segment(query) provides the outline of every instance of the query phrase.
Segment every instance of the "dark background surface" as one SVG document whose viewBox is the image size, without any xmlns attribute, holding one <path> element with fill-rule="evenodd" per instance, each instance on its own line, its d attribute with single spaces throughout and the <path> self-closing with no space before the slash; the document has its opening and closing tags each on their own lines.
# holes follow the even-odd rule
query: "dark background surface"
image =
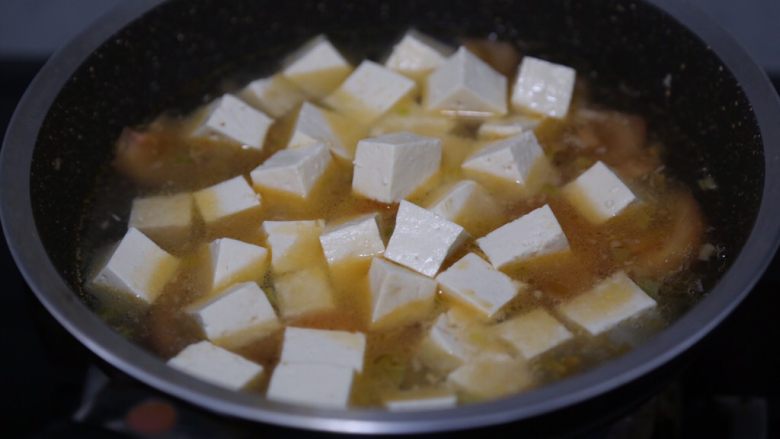
<svg viewBox="0 0 780 439">
<path fill-rule="evenodd" d="M 123 428 L 110 425 L 113 419 L 121 419 L 126 409 L 154 392 L 128 379 L 113 375 L 107 390 L 99 397 L 81 397 L 100 374 L 95 367 L 99 362 L 73 339 L 50 317 L 33 296 L 18 273 L 2 240 L 0 244 L 0 272 L 4 298 L 0 321 L 0 345 L 5 349 L 0 368 L 3 383 L 2 430 L 15 436 L 62 437 L 103 437 Z M 775 260 L 750 297 L 723 324 L 700 345 L 688 366 L 653 403 L 653 434 L 644 437 L 780 437 L 780 324 L 777 317 L 780 312 L 780 260 Z M 24 89 L 51 52 L 81 28 L 119 1 L 115 0 L 48 0 L 3 0 L 0 4 L 0 136 Z M 741 2 L 739 11 L 727 6 L 732 2 L 699 0 L 701 4 L 742 42 L 773 78 L 776 88 L 780 83 L 780 3 L 774 0 Z M 181 409 L 180 416 L 192 428 L 179 431 L 177 438 L 223 431 L 220 420 L 187 407 L 177 406 Z M 638 437 L 614 426 L 594 432 L 588 437 Z M 83 401 L 102 403 L 112 409 L 83 407 Z M 231 425 L 236 436 L 245 436 L 245 425 Z M 82 423 L 72 421 L 80 406 Z"/>
</svg>

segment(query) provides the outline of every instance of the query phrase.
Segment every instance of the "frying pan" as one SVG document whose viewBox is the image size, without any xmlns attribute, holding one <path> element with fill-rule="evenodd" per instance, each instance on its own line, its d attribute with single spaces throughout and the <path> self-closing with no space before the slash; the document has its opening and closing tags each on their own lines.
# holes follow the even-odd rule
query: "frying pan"
<svg viewBox="0 0 780 439">
<path fill-rule="evenodd" d="M 0 158 L 0 205 L 7 242 L 25 279 L 49 312 L 83 344 L 114 366 L 155 388 L 218 413 L 273 424 L 328 431 L 379 433 L 429 432 L 484 426 L 548 415 L 629 385 L 680 356 L 717 325 L 746 296 L 770 260 L 779 242 L 780 150 L 780 103 L 762 72 L 730 37 L 685 2 L 675 0 L 590 2 L 585 0 L 459 1 L 410 0 L 168 1 L 131 1 L 104 17 L 50 58 L 26 92 L 9 126 Z M 673 324 L 631 352 L 595 368 L 535 390 L 500 400 L 439 411 L 391 414 L 378 410 L 339 411 L 297 407 L 268 401 L 256 395 L 226 391 L 166 367 L 163 361 L 112 330 L 92 312 L 81 288 L 79 244 L 85 232 L 83 218 L 122 127 L 142 123 L 165 109 L 188 110 L 248 79 L 273 72 L 283 55 L 318 33 L 326 33 L 354 62 L 366 56 L 376 59 L 410 26 L 450 43 L 462 37 L 496 38 L 516 43 L 519 51 L 573 66 L 594 84 L 594 100 L 644 115 L 668 148 L 666 160 L 671 173 L 696 188 L 696 180 L 711 175 L 719 189 L 696 193 L 713 230 L 709 238 L 723 248 L 722 256 L 705 267 L 703 298 Z"/>
</svg>

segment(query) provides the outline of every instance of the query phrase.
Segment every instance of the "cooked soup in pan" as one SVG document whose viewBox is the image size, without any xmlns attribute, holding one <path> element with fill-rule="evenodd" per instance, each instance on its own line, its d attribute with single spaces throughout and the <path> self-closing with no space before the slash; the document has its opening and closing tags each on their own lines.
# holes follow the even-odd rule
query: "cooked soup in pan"
<svg viewBox="0 0 780 439">
<path fill-rule="evenodd" d="M 275 401 L 318 407 L 383 407 L 393 411 L 438 409 L 501 397 L 539 387 L 621 355 L 669 324 L 701 291 L 694 264 L 719 251 L 705 239 L 706 222 L 690 190 L 665 172 L 664 147 L 641 116 L 617 111 L 589 102 L 588 83 L 573 68 L 529 56 L 520 57 L 507 43 L 472 40 L 455 49 L 412 30 L 391 49 L 382 64 L 367 59 L 353 66 L 325 36 L 315 39 L 290 56 L 276 74 L 256 80 L 186 115 L 162 114 L 144 126 L 127 127 L 117 141 L 113 168 L 133 184 L 134 200 L 99 192 L 92 210 L 109 212 L 88 225 L 98 231 L 120 221 L 124 235 L 117 242 L 85 249 L 85 286 L 93 295 L 98 311 L 110 324 L 164 358 L 170 366 L 222 387 L 254 393 Z M 110 209 L 129 203 L 129 216 Z"/>
</svg>

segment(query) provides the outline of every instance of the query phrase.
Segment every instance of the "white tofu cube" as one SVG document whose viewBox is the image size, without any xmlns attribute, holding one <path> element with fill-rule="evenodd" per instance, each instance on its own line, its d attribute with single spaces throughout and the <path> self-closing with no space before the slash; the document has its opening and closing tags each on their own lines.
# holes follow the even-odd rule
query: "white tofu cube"
<svg viewBox="0 0 780 439">
<path fill-rule="evenodd" d="M 310 146 L 301 148 L 280 150 L 251 172 L 250 177 L 255 188 L 280 191 L 304 198 L 308 197 L 312 189 L 327 170 L 331 162 L 331 155 L 327 147 L 320 143 Z"/>
<path fill-rule="evenodd" d="M 168 361 L 168 365 L 186 373 L 213 384 L 233 390 L 240 390 L 248 387 L 258 380 L 262 374 L 263 367 L 238 355 L 217 346 L 207 341 L 201 341 L 188 346 Z"/>
<path fill-rule="evenodd" d="M 409 195 L 430 179 L 438 170 L 441 163 L 442 149 L 440 139 L 420 136 L 411 133 L 400 132 L 362 140 L 358 144 L 354 164 L 354 173 L 352 183 L 352 190 L 359 195 L 385 203 L 395 203 Z"/>
<path fill-rule="evenodd" d="M 287 327 L 284 333 L 284 338 L 280 361 L 292 364 L 306 363 L 313 364 L 324 364 L 334 366 L 349 367 L 360 373 L 363 369 L 363 363 L 366 344 L 366 338 L 364 334 L 359 332 L 353 332 L 292 327 Z"/>
<path fill-rule="evenodd" d="M 327 408 L 347 408 L 351 392 L 354 375 L 354 371 L 351 367 L 336 366 L 324 364 L 300 363 L 292 364 L 281 362 L 275 368 L 270 381 L 266 396 L 270 400 L 300 405 Z"/>
<path fill-rule="evenodd" d="M 416 89 L 416 83 L 408 78 L 371 61 L 365 60 L 325 101 L 328 105 L 343 115 L 369 125 L 401 102 L 411 100 L 413 93 Z"/>
<path fill-rule="evenodd" d="M 526 359 L 529 360 L 554 348 L 573 338 L 569 330 L 542 307 L 500 323 L 496 328 L 497 334 Z"/>
<path fill-rule="evenodd" d="M 457 389 L 473 397 L 481 399 L 495 398 L 512 394 L 524 389 L 533 384 L 533 378 L 524 360 L 510 357 L 509 355 L 492 353 L 483 353 L 470 360 L 451 373 L 447 379 L 450 384 Z"/>
<path fill-rule="evenodd" d="M 289 149 L 307 147 L 322 143 L 336 156 L 346 160 L 351 160 L 353 155 L 352 150 L 354 143 L 348 146 L 349 136 L 346 128 L 350 122 L 345 118 L 335 113 L 306 102 L 301 107 L 298 114 L 291 138 L 287 146 Z"/>
<path fill-rule="evenodd" d="M 193 197 L 191 193 L 182 193 L 173 195 L 154 196 L 134 199 L 128 223 L 128 227 L 136 228 L 155 240 L 168 242 L 172 241 L 185 240 L 189 237 L 193 223 Z"/>
<path fill-rule="evenodd" d="M 288 113 L 298 105 L 305 100 L 305 95 L 299 88 L 280 74 L 277 74 L 269 77 L 256 80 L 249 83 L 241 92 L 240 96 L 244 101 L 271 116 L 277 118 L 283 116 Z"/>
<path fill-rule="evenodd" d="M 188 307 L 188 311 L 195 319 L 201 327 L 209 340 L 228 347 L 239 347 L 263 337 L 277 329 L 280 325 L 274 310 L 265 293 L 255 282 L 246 282 L 237 284 L 215 297 L 203 303 L 197 303 Z"/>
<path fill-rule="evenodd" d="M 499 139 L 516 136 L 527 131 L 532 131 L 540 124 L 541 119 L 522 116 L 512 116 L 514 117 L 494 120 L 489 120 L 481 124 L 477 132 L 478 139 L 489 140 Z"/>
<path fill-rule="evenodd" d="M 203 124 L 195 130 L 194 135 L 198 136 L 217 135 L 253 149 L 262 150 L 268 130 L 274 121 L 260 111 L 251 107 L 233 95 L 227 94 L 213 103 L 211 110 Z"/>
<path fill-rule="evenodd" d="M 565 251 L 569 249 L 569 243 L 554 214 L 548 205 L 545 205 L 513 221 L 502 226 L 481 238 L 477 239 L 477 244 L 483 250 L 494 267 L 498 269 L 508 264 L 526 260 L 536 257 Z"/>
<path fill-rule="evenodd" d="M 314 313 L 331 311 L 335 308 L 334 293 L 328 274 L 324 268 L 317 266 L 303 268 L 297 271 L 289 272 L 276 277 L 274 283 L 280 313 L 286 320 Z"/>
<path fill-rule="evenodd" d="M 453 185 L 432 203 L 429 210 L 439 216 L 462 226 L 467 229 L 486 220 L 486 217 L 500 216 L 500 207 L 488 192 L 479 184 L 470 180 L 462 180 Z"/>
<path fill-rule="evenodd" d="M 268 251 L 263 247 L 228 238 L 222 238 L 210 242 L 209 249 L 213 276 L 212 281 L 212 291 L 219 291 L 235 283 L 261 280 L 265 274 L 267 265 Z"/>
<path fill-rule="evenodd" d="M 454 119 L 446 116 L 428 113 L 423 108 L 416 104 L 391 112 L 372 125 L 369 134 L 373 137 L 396 132 L 410 132 L 420 135 L 431 137 L 443 137 L 454 129 L 457 121 Z"/>
<path fill-rule="evenodd" d="M 321 261 L 322 252 L 319 237 L 325 224 L 322 219 L 316 220 L 284 221 L 263 221 L 262 229 L 266 235 L 266 240 L 271 250 L 271 264 L 273 269 L 277 274 L 299 269 L 308 264 Z"/>
<path fill-rule="evenodd" d="M 351 72 L 352 67 L 336 49 L 326 37 L 319 36 L 306 44 L 290 57 L 282 73 L 284 77 L 306 93 L 311 98 L 316 99 L 324 97 L 335 89 Z"/>
<path fill-rule="evenodd" d="M 558 311 L 567 319 L 583 328 L 593 335 L 597 335 L 610 329 L 622 322 L 634 317 L 656 306 L 656 302 L 650 297 L 623 272 L 617 272 L 597 285 L 592 289 L 559 306 Z"/>
<path fill-rule="evenodd" d="M 515 82 L 511 100 L 513 109 L 520 111 L 527 111 L 558 119 L 562 119 L 566 117 L 571 100 L 576 77 L 576 71 L 570 67 L 549 62 L 525 55 L 521 63 Z"/>
<path fill-rule="evenodd" d="M 507 113 L 507 79 L 464 47 L 460 47 L 455 54 L 449 58 L 427 77 L 426 100 L 426 108 L 430 111 L 439 111 L 456 115 L 477 116 L 502 115 Z"/>
<path fill-rule="evenodd" d="M 429 211 L 406 201 L 401 201 L 396 218 L 395 228 L 387 246 L 384 257 L 427 276 L 432 277 L 436 275 L 447 256 L 456 249 L 467 239 L 468 235 L 462 227 L 436 215 Z"/>
<path fill-rule="evenodd" d="M 415 30 L 410 30 L 404 36 L 394 47 L 390 55 L 385 63 L 385 67 L 419 81 L 442 64 L 452 51 L 449 47 Z"/>
<path fill-rule="evenodd" d="M 392 398 L 384 400 L 384 404 L 387 409 L 394 412 L 401 412 L 445 409 L 457 406 L 457 397 L 450 389 L 418 389 L 396 393 Z"/>
<path fill-rule="evenodd" d="M 436 291 L 436 282 L 432 279 L 379 258 L 373 258 L 369 273 L 369 281 L 372 303 L 371 321 L 373 326 L 383 325 L 391 321 L 395 324 L 405 323 L 425 317 L 432 309 Z"/>
<path fill-rule="evenodd" d="M 382 254 L 385 249 L 377 221 L 378 213 L 366 214 L 344 223 L 329 227 L 319 238 L 326 258 L 329 264 L 334 265 L 350 259 L 362 259 Z"/>
<path fill-rule="evenodd" d="M 443 292 L 449 297 L 478 311 L 487 318 L 493 318 L 503 306 L 515 297 L 526 286 L 520 282 L 515 281 L 505 274 L 495 269 L 475 253 L 469 253 L 455 263 L 445 271 L 439 274 L 436 278 Z"/>
<path fill-rule="evenodd" d="M 479 352 L 481 348 L 470 336 L 469 331 L 472 323 L 455 310 L 451 309 L 438 317 L 418 348 L 417 357 L 425 366 L 439 373 L 448 373 L 459 367 Z"/>
<path fill-rule="evenodd" d="M 163 290 L 166 285 L 174 276 L 179 266 L 179 260 L 159 247 L 150 239 L 137 229 L 130 227 L 107 261 L 100 269 L 90 283 L 93 287 L 134 297 L 148 304 L 153 303 Z"/>
<path fill-rule="evenodd" d="M 471 171 L 498 179 L 502 181 L 514 183 L 527 195 L 534 195 L 544 183 L 550 180 L 553 170 L 551 165 L 533 132 L 527 131 L 513 137 L 493 142 L 466 159 L 461 166 L 464 170 Z"/>
<path fill-rule="evenodd" d="M 233 178 L 201 190 L 194 193 L 195 203 L 206 225 L 212 225 L 221 221 L 231 219 L 240 215 L 250 215 L 258 212 L 261 204 L 261 198 L 251 187 L 242 175 Z"/>
<path fill-rule="evenodd" d="M 618 215 L 630 204 L 637 199 L 633 193 L 614 172 L 601 162 L 599 161 L 592 166 L 563 188 L 562 192 L 567 200 L 591 223 L 600 224 Z"/>
</svg>

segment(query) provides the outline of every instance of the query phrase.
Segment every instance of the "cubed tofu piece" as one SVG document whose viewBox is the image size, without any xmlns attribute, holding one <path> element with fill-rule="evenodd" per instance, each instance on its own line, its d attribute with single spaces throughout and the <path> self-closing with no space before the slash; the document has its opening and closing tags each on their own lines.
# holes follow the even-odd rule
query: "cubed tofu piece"
<svg viewBox="0 0 780 439">
<path fill-rule="evenodd" d="M 284 149 L 277 152 L 250 173 L 253 186 L 259 190 L 267 189 L 285 192 L 306 199 L 315 185 L 325 173 L 332 161 L 330 152 L 324 144 L 319 143 L 311 146 L 293 149 Z"/>
<path fill-rule="evenodd" d="M 536 137 L 532 131 L 527 131 L 513 137 L 496 141 L 489 144 L 464 161 L 461 166 L 465 170 L 492 177 L 501 181 L 513 183 L 526 195 L 533 195 L 546 183 L 552 180 L 554 176 L 554 170 L 539 143 Z"/>
<path fill-rule="evenodd" d="M 320 261 L 322 253 L 319 237 L 324 226 L 324 220 L 318 219 L 316 220 L 282 221 L 264 221 L 262 227 L 266 236 L 266 240 L 271 251 L 271 265 L 275 273 L 279 274 L 298 269 L 309 264 Z"/>
<path fill-rule="evenodd" d="M 468 235 L 462 227 L 412 203 L 405 201 L 401 201 L 396 217 L 395 228 L 387 246 L 384 257 L 429 277 L 436 275 L 445 259 L 467 239 Z"/>
<path fill-rule="evenodd" d="M 289 149 L 307 147 L 322 143 L 337 157 L 347 160 L 351 160 L 353 156 L 354 142 L 350 135 L 354 130 L 347 129 L 351 121 L 331 111 L 326 110 L 310 103 L 306 102 L 300 108 L 292 134 L 287 146 Z"/>
<path fill-rule="evenodd" d="M 372 303 L 371 321 L 373 326 L 407 323 L 424 317 L 431 311 L 436 293 L 436 282 L 430 278 L 380 258 L 373 258 L 369 273 L 369 281 Z"/>
<path fill-rule="evenodd" d="M 439 373 L 448 373 L 458 368 L 480 351 L 481 347 L 470 336 L 469 327 L 472 323 L 460 313 L 451 308 L 447 313 L 440 314 L 418 348 L 417 357 L 425 366 Z"/>
<path fill-rule="evenodd" d="M 387 112 L 401 103 L 412 99 L 416 86 L 414 81 L 400 74 L 394 72 L 374 62 L 365 60 L 324 102 L 341 114 L 364 124 L 370 124 L 378 119 Z"/>
<path fill-rule="evenodd" d="M 212 241 L 209 245 L 209 250 L 213 275 L 212 280 L 212 291 L 216 292 L 224 289 L 232 284 L 251 281 L 259 281 L 264 277 L 267 267 L 268 251 L 263 247 L 229 238 L 223 238 Z"/>
<path fill-rule="evenodd" d="M 491 120 L 486 121 L 479 126 L 477 133 L 478 138 L 484 140 L 492 140 L 513 137 L 528 131 L 532 131 L 541 123 L 541 119 L 524 116 L 520 115 L 507 118 Z"/>
<path fill-rule="evenodd" d="M 497 270 L 475 253 L 469 253 L 459 260 L 446 270 L 438 275 L 436 279 L 442 290 L 447 296 L 478 311 L 483 316 L 489 318 L 495 317 L 502 307 L 516 296 L 522 290 L 527 287 L 520 282 L 514 280 L 505 274 Z"/>
<path fill-rule="evenodd" d="M 500 207 L 488 192 L 479 184 L 470 180 L 462 180 L 451 186 L 429 206 L 429 210 L 439 216 L 462 226 L 471 232 L 480 225 L 488 222 L 495 224 L 490 219 L 501 215 Z"/>
<path fill-rule="evenodd" d="M 656 302 L 650 297 L 623 272 L 617 272 L 597 285 L 592 289 L 559 306 L 558 310 L 563 317 L 583 328 L 592 335 L 597 335 L 610 329 L 622 322 L 632 318 L 656 306 Z"/>
<path fill-rule="evenodd" d="M 92 286 L 98 289 L 130 296 L 149 304 L 155 301 L 165 286 L 174 276 L 179 266 L 179 260 L 159 247 L 139 230 L 131 227 L 124 236 L 107 261 L 99 270 L 91 282 Z"/>
<path fill-rule="evenodd" d="M 289 272 L 277 276 L 274 282 L 280 313 L 286 320 L 314 313 L 332 311 L 335 307 L 334 294 L 331 282 L 325 269 L 318 266 L 302 268 L 297 271 Z"/>
<path fill-rule="evenodd" d="M 240 96 L 244 101 L 271 116 L 277 118 L 281 117 L 288 113 L 305 100 L 305 95 L 297 86 L 288 80 L 282 74 L 277 74 L 266 78 L 258 79 L 249 83 L 241 92 Z"/>
<path fill-rule="evenodd" d="M 455 115 L 478 116 L 502 115 L 507 113 L 507 79 L 464 47 L 460 47 L 455 54 L 449 58 L 428 76 L 425 101 L 426 107 L 429 111 L 438 111 Z"/>
<path fill-rule="evenodd" d="M 306 44 L 292 55 L 282 73 L 285 78 L 294 84 L 311 98 L 316 99 L 323 98 L 334 90 L 353 71 L 351 66 L 326 37 L 319 36 Z"/>
<path fill-rule="evenodd" d="M 435 69 L 445 62 L 446 58 L 451 54 L 452 49 L 444 44 L 435 40 L 430 37 L 415 30 L 410 30 L 404 36 L 394 47 L 389 57 L 385 62 L 385 67 L 404 75 L 415 80 L 421 80 Z"/>
<path fill-rule="evenodd" d="M 576 208 L 579 213 L 592 223 L 601 224 L 618 215 L 630 204 L 636 200 L 635 195 L 622 181 L 619 177 L 599 160 L 592 166 L 563 188 L 562 192 L 567 200 Z"/>
<path fill-rule="evenodd" d="M 328 264 L 334 265 L 352 259 L 360 259 L 369 258 L 383 253 L 385 249 L 377 221 L 378 213 L 371 213 L 350 220 L 344 223 L 328 227 L 319 238 Z"/>
<path fill-rule="evenodd" d="M 228 347 L 238 347 L 266 336 L 278 328 L 280 324 L 275 312 L 263 290 L 254 282 L 246 282 L 237 284 L 215 297 L 203 303 L 197 303 L 188 307 L 188 311 L 196 320 L 210 341 Z"/>
<path fill-rule="evenodd" d="M 387 409 L 394 412 L 401 412 L 445 409 L 457 406 L 457 397 L 451 390 L 444 388 L 425 388 L 399 392 L 384 400 L 384 404 Z"/>
<path fill-rule="evenodd" d="M 233 178 L 203 189 L 194 193 L 195 203 L 206 225 L 211 225 L 240 216 L 258 213 L 261 205 L 261 198 L 251 187 L 243 176 L 239 175 Z"/>
<path fill-rule="evenodd" d="M 199 136 L 217 135 L 237 143 L 248 148 L 262 150 L 267 133 L 272 124 L 273 120 L 262 112 L 251 107 L 233 95 L 227 94 L 220 98 L 212 104 L 211 110 L 203 124 L 194 131 L 194 135 Z"/>
<path fill-rule="evenodd" d="M 134 199 L 132 205 L 128 226 L 136 228 L 157 242 L 168 243 L 184 241 L 189 237 L 192 229 L 194 212 L 193 197 L 191 193 L 179 193 L 181 194 L 154 196 Z"/>
<path fill-rule="evenodd" d="M 408 132 L 399 132 L 362 140 L 358 144 L 355 156 L 352 186 L 353 192 L 370 199 L 385 203 L 397 203 L 412 193 L 430 179 L 438 170 L 441 164 L 442 150 L 441 141 L 435 138 L 419 136 Z"/>
<path fill-rule="evenodd" d="M 497 335 L 507 342 L 526 359 L 530 360 L 560 345 L 573 338 L 571 332 L 548 312 L 543 308 L 539 308 L 503 322 L 496 327 Z"/>
<path fill-rule="evenodd" d="M 500 227 L 481 238 L 477 239 L 477 243 L 486 255 L 494 267 L 498 269 L 508 264 L 522 261 L 545 255 L 552 254 L 569 250 L 569 242 L 554 214 L 548 205 L 544 205 L 515 220 Z"/>
<path fill-rule="evenodd" d="M 347 408 L 351 392 L 354 375 L 354 369 L 348 367 L 314 363 L 297 363 L 293 364 L 281 362 L 275 368 L 270 381 L 266 396 L 270 400 L 300 405 L 327 408 Z"/>
<path fill-rule="evenodd" d="M 287 327 L 285 330 L 280 362 L 294 364 L 307 363 L 346 367 L 351 368 L 358 372 L 362 372 L 366 342 L 365 333 L 293 327 Z"/>
<path fill-rule="evenodd" d="M 448 375 L 447 381 L 458 390 L 474 398 L 483 399 L 496 398 L 516 393 L 528 387 L 533 384 L 533 378 L 526 362 L 522 359 L 499 353 L 484 353 L 474 357 Z"/>
<path fill-rule="evenodd" d="M 219 347 L 207 341 L 201 341 L 188 346 L 168 361 L 168 365 L 186 373 L 213 384 L 233 390 L 241 390 L 250 386 L 260 378 L 263 372 L 262 366 L 229 351 Z"/>
<path fill-rule="evenodd" d="M 562 119 L 566 117 L 572 96 L 576 77 L 576 71 L 568 66 L 553 63 L 529 56 L 525 56 L 522 61 L 513 88 L 511 100 L 513 108 L 518 111 L 527 111 L 553 118 Z"/>
<path fill-rule="evenodd" d="M 405 106 L 387 114 L 381 119 L 371 126 L 370 135 L 374 137 L 386 134 L 398 132 L 412 132 L 416 134 L 431 137 L 443 137 L 454 129 L 457 121 L 455 119 L 442 115 L 427 113 L 418 103 L 413 105 Z"/>
</svg>

